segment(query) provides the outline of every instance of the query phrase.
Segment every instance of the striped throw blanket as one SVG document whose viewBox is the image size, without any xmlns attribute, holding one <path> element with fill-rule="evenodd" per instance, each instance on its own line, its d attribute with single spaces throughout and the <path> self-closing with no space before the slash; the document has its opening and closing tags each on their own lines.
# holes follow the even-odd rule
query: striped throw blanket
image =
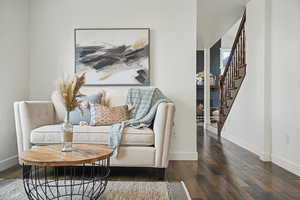
<svg viewBox="0 0 300 200">
<path fill-rule="evenodd" d="M 110 129 L 110 135 L 108 141 L 108 145 L 112 147 L 114 150 L 113 158 L 116 158 L 118 153 L 118 148 L 121 142 L 122 134 L 125 127 L 129 127 L 140 128 L 147 127 L 151 126 L 155 116 L 158 105 L 163 102 L 171 102 L 167 97 L 163 95 L 161 91 L 157 88 L 130 88 L 128 91 L 126 103 L 128 105 L 134 106 L 131 112 L 131 119 L 127 121 L 120 123 L 112 125 Z"/>
</svg>

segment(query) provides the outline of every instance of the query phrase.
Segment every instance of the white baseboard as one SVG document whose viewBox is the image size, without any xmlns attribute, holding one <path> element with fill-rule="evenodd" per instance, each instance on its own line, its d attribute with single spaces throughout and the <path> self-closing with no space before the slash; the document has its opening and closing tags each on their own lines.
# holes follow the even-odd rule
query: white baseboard
<svg viewBox="0 0 300 200">
<path fill-rule="evenodd" d="M 239 146 L 242 148 L 243 148 L 255 154 L 263 161 L 263 158 L 265 158 L 264 154 L 260 151 L 254 148 L 253 147 L 253 146 L 244 141 L 242 141 L 238 139 L 237 139 L 231 135 L 227 134 L 223 134 L 223 136 L 222 137 Z"/>
<path fill-rule="evenodd" d="M 292 173 L 298 176 L 300 176 L 300 165 L 299 165 L 288 160 L 279 156 L 275 156 L 277 155 L 272 154 L 272 162 L 283 168 Z"/>
<path fill-rule="evenodd" d="M 17 164 L 18 162 L 18 155 L 15 155 L 0 161 L 0 171 L 6 170 L 7 169 Z"/>
<path fill-rule="evenodd" d="M 264 154 L 260 155 L 260 160 L 264 162 L 272 162 L 272 158 L 270 154 L 262 153 Z"/>
<path fill-rule="evenodd" d="M 171 152 L 170 155 L 170 160 L 198 160 L 198 153 L 196 152 Z"/>
<path fill-rule="evenodd" d="M 227 135 L 224 138 L 241 147 L 259 156 L 260 160 L 264 162 L 272 162 L 290 172 L 298 176 L 300 176 L 300 165 L 297 164 L 293 162 L 279 156 L 277 156 L 273 154 L 271 155 L 262 153 L 258 151 L 253 149 L 250 145 L 245 142 L 243 142 L 239 140 L 237 140 L 229 135 Z"/>
</svg>

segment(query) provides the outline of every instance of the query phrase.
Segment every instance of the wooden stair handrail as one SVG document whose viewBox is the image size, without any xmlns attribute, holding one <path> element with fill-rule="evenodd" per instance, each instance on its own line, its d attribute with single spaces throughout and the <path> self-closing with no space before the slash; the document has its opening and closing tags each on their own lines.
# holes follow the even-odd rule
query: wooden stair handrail
<svg viewBox="0 0 300 200">
<path fill-rule="evenodd" d="M 245 26 L 246 18 L 246 10 L 243 15 L 242 19 L 240 23 L 239 28 L 234 41 L 233 45 L 231 49 L 230 55 L 224 70 L 223 74 L 224 76 L 227 72 L 231 61 L 235 50 L 238 42 L 239 37 Z M 222 81 L 222 79 L 219 80 Z"/>
</svg>

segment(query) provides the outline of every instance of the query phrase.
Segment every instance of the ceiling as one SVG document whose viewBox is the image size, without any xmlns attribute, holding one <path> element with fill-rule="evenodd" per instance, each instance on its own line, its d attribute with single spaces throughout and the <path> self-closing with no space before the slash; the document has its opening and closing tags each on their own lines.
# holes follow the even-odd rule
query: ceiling
<svg viewBox="0 0 300 200">
<path fill-rule="evenodd" d="M 214 43 L 224 35 L 242 16 L 246 5 L 250 0 L 197 0 L 197 49 L 202 49 L 211 47 Z"/>
</svg>

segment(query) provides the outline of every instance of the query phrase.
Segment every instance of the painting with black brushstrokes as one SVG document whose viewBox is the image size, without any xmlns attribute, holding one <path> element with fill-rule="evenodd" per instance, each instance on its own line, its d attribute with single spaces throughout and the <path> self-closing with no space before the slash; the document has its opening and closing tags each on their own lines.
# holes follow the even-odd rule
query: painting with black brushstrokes
<svg viewBox="0 0 300 200">
<path fill-rule="evenodd" d="M 139 28 L 137 29 L 75 29 L 75 73 L 86 73 L 86 85 L 139 85 L 144 86 L 149 84 L 149 28 Z"/>
</svg>

